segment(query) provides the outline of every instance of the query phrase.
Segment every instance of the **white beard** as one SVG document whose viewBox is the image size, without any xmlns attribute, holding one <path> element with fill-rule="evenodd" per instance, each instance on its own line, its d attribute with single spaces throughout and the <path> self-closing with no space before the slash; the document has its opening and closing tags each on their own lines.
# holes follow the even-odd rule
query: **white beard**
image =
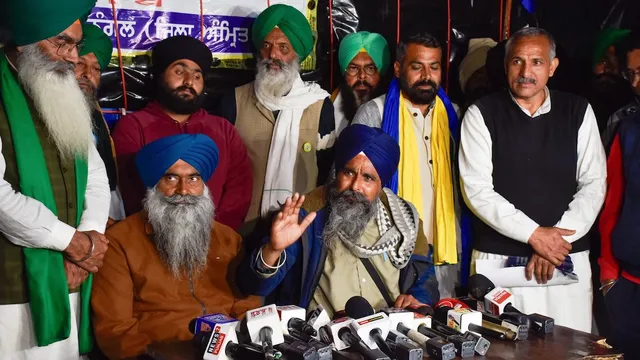
<svg viewBox="0 0 640 360">
<path fill-rule="evenodd" d="M 76 156 L 86 159 L 92 139 L 92 131 L 91 106 L 87 103 L 86 98 L 78 85 L 72 66 L 63 61 L 55 61 L 48 58 L 36 44 L 25 46 L 23 51 L 19 54 L 16 65 L 19 79 L 28 94 L 34 102 L 35 107 L 47 128 L 51 139 L 56 146 L 63 159 L 72 159 Z"/>
<path fill-rule="evenodd" d="M 296 57 L 291 63 L 283 65 L 279 71 L 269 69 L 268 65 L 274 61 L 270 59 L 264 59 L 260 60 L 257 66 L 257 73 L 254 87 L 258 98 L 269 100 L 270 103 L 277 103 L 277 100 L 288 93 L 291 89 L 295 80 L 299 76 L 300 70 L 300 65 Z"/>
</svg>

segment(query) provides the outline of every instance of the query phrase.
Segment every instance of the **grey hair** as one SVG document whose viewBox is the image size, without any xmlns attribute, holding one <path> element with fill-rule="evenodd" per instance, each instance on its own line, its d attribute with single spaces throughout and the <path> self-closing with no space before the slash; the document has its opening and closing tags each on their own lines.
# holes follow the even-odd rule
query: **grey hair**
<svg viewBox="0 0 640 360">
<path fill-rule="evenodd" d="M 541 28 L 535 27 L 526 27 L 519 30 L 513 34 L 508 40 L 505 46 L 505 57 L 504 62 L 508 61 L 508 56 L 509 58 L 511 48 L 515 42 L 525 38 L 533 37 L 538 36 L 542 36 L 546 37 L 550 44 L 549 59 L 552 60 L 556 57 L 556 44 L 555 40 L 551 34 L 545 30 Z"/>
</svg>

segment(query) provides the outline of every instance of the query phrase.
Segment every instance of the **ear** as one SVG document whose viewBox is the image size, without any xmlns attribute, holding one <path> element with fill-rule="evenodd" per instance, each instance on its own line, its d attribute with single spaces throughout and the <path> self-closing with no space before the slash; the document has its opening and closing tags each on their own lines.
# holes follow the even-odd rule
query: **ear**
<svg viewBox="0 0 640 360">
<path fill-rule="evenodd" d="M 401 64 L 397 61 L 395 61 L 394 64 L 394 74 L 396 78 L 400 78 L 401 72 Z"/>
<path fill-rule="evenodd" d="M 551 64 L 549 72 L 549 77 L 552 77 L 554 74 L 556 70 L 559 65 L 559 60 L 556 56 L 551 62 Z"/>
</svg>

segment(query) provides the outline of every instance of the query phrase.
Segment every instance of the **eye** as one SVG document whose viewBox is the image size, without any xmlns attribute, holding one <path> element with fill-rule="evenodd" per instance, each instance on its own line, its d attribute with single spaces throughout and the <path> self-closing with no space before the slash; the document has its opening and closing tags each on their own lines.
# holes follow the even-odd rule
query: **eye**
<svg viewBox="0 0 640 360">
<path fill-rule="evenodd" d="M 521 64 L 521 60 L 517 59 L 514 59 L 512 62 L 512 64 L 516 65 L 520 65 Z"/>
<path fill-rule="evenodd" d="M 178 180 L 177 176 L 173 175 L 166 175 L 165 178 L 166 181 L 170 182 L 174 182 Z"/>
<path fill-rule="evenodd" d="M 93 70 L 98 73 L 99 73 L 101 69 L 99 68 L 101 67 L 94 67 Z"/>
<path fill-rule="evenodd" d="M 181 69 L 177 69 L 175 73 L 178 75 L 183 75 L 184 73 L 185 72 Z"/>
<path fill-rule="evenodd" d="M 267 43 L 263 43 L 263 48 L 267 49 L 271 47 L 271 44 Z"/>
<path fill-rule="evenodd" d="M 373 181 L 374 180 L 371 176 L 367 175 L 364 176 L 364 177 L 367 182 Z"/>
<path fill-rule="evenodd" d="M 543 61 L 539 60 L 534 60 L 534 64 L 536 65 L 540 65 L 543 64 Z"/>
<path fill-rule="evenodd" d="M 430 67 L 431 70 L 438 70 L 440 69 L 440 65 L 438 64 L 432 64 Z"/>
<path fill-rule="evenodd" d="M 200 180 L 200 177 L 198 176 L 194 176 L 190 178 L 191 183 L 192 182 L 196 182 Z"/>
<path fill-rule="evenodd" d="M 422 67 L 422 66 L 417 64 L 413 64 L 411 67 L 412 70 L 417 71 L 421 69 Z"/>
<path fill-rule="evenodd" d="M 197 72 L 194 76 L 195 79 L 197 80 L 201 80 L 202 78 L 202 74 L 198 73 Z"/>
</svg>

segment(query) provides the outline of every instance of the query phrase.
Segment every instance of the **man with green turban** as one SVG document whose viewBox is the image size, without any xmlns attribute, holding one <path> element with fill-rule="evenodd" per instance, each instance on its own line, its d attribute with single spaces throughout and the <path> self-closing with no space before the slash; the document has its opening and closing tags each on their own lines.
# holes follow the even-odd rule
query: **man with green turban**
<svg viewBox="0 0 640 360">
<path fill-rule="evenodd" d="M 117 185 L 117 170 L 115 156 L 115 149 L 108 125 L 104 118 L 97 98 L 102 72 L 106 69 L 110 62 L 113 46 L 111 39 L 97 26 L 86 22 L 82 27 L 83 33 L 83 47 L 79 52 L 79 60 L 75 67 L 75 74 L 79 85 L 85 96 L 87 101 L 92 107 L 92 120 L 97 149 L 105 165 L 111 192 L 111 200 L 108 227 L 116 222 L 125 218 L 125 211 L 121 195 Z"/>
<path fill-rule="evenodd" d="M 255 81 L 235 89 L 226 94 L 220 102 L 218 114 L 235 124 L 250 157 L 254 176 L 251 204 L 241 234 L 246 235 L 254 229 L 260 219 L 265 219 L 295 192 L 306 193 L 324 183 L 328 176 L 333 160 L 332 148 L 335 138 L 334 110 L 328 93 L 314 83 L 303 83 L 300 74 L 300 63 L 313 51 L 314 37 L 307 19 L 298 9 L 288 5 L 278 4 L 269 7 L 256 18 L 252 28 L 252 39 L 257 51 L 257 72 Z"/>
<path fill-rule="evenodd" d="M 77 83 L 73 69 L 78 62 L 78 51 L 82 38 L 82 21 L 95 4 L 95 0 L 69 0 L 62 2 L 24 1 L 4 1 L 0 3 L 0 22 L 12 33 L 9 41 L 0 52 L 0 144 L 2 151 L 0 158 L 0 337 L 0 359 L 76 359 L 91 350 L 92 344 L 89 314 L 92 273 L 98 272 L 109 244 L 103 234 L 108 216 L 110 196 L 105 167 L 92 141 L 91 109 Z"/>
<path fill-rule="evenodd" d="M 344 77 L 344 81 L 340 85 L 332 94 L 332 98 L 335 110 L 336 138 L 342 130 L 350 124 L 359 107 L 370 100 L 384 93 L 379 91 L 381 78 L 385 73 L 390 62 L 390 56 L 388 44 L 384 37 L 379 34 L 363 31 L 349 34 L 341 41 L 338 56 L 340 68 Z"/>
<path fill-rule="evenodd" d="M 593 74 L 598 75 L 604 73 L 620 74 L 619 61 L 616 50 L 617 45 L 630 35 L 631 31 L 627 29 L 618 29 L 609 27 L 600 31 L 596 38 L 594 45 L 593 60 L 592 58 Z"/>
</svg>

